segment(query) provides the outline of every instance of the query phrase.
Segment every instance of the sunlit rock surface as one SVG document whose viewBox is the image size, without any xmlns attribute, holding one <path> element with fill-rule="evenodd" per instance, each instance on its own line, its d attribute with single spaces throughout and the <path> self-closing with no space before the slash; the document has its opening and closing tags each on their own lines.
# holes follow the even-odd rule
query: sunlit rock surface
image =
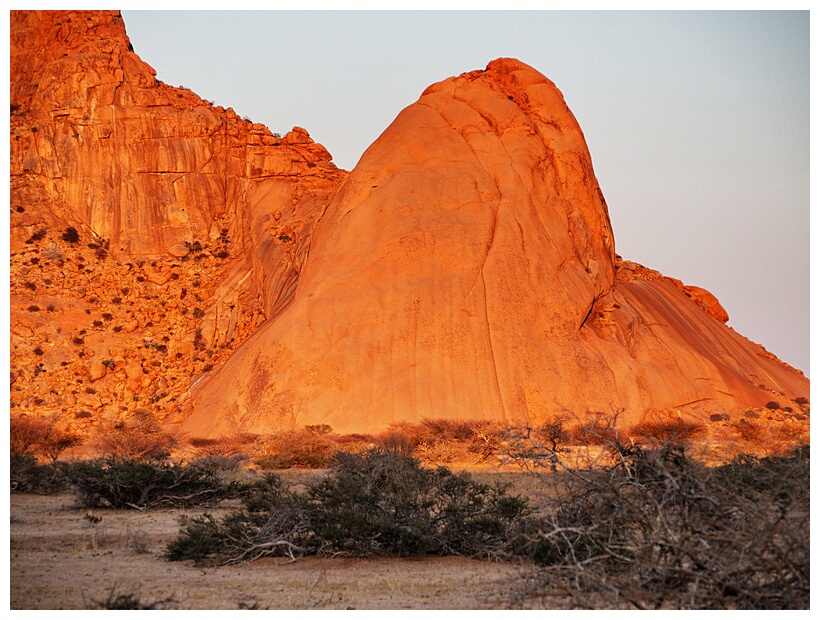
<svg viewBox="0 0 820 620">
<path fill-rule="evenodd" d="M 62 420 L 70 428 L 88 433 L 145 412 L 193 437 L 274 432 L 310 424 L 329 424 L 338 432 L 369 432 L 426 418 L 487 419 L 509 424 L 536 423 L 558 413 L 619 415 L 628 424 L 658 410 L 696 419 L 809 395 L 809 380 L 727 326 L 728 315 L 713 294 L 617 257 L 607 210 L 581 130 L 556 87 L 536 70 L 509 58 L 434 85 L 395 119 L 350 174 L 335 167 L 328 152 L 298 126 L 280 136 L 184 89 L 163 84 L 132 49 L 117 11 L 11 12 L 11 228 L 11 412 Z"/>
<path fill-rule="evenodd" d="M 765 404 L 775 392 L 791 398 L 808 393 L 808 380 L 723 324 L 729 319 L 713 295 L 616 257 L 606 205 L 594 174 L 583 134 L 556 87 L 538 72 L 516 60 L 499 59 L 486 68 L 437 83 L 404 111 L 362 157 L 317 225 L 293 304 L 275 320 L 266 322 L 216 374 L 200 384 L 194 394 L 194 412 L 185 427 L 193 434 L 218 435 L 235 431 L 270 432 L 282 427 L 325 423 L 341 431 L 384 428 L 392 423 L 430 418 L 489 418 L 513 424 L 536 422 L 554 414 L 600 412 L 634 422 L 650 411 L 672 409 L 706 419 L 713 412 Z"/>
</svg>

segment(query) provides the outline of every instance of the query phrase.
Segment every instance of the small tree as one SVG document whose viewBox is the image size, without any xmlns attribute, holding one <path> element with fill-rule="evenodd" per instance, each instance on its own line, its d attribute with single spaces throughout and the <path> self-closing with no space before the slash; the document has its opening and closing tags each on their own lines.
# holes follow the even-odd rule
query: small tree
<svg viewBox="0 0 820 620">
<path fill-rule="evenodd" d="M 106 456 L 113 456 L 125 459 L 147 459 L 160 460 L 168 457 L 172 448 L 176 445 L 175 439 L 161 428 L 151 411 L 144 409 L 137 409 L 129 420 L 117 424 L 107 430 L 97 441 L 97 446 Z"/>
<path fill-rule="evenodd" d="M 26 415 L 13 417 L 10 421 L 10 450 L 12 454 L 29 454 L 46 456 L 56 462 L 60 455 L 67 449 L 81 443 L 83 439 L 75 433 L 57 428 L 46 420 L 32 418 Z"/>
<path fill-rule="evenodd" d="M 46 422 L 24 415 L 12 417 L 10 421 L 10 449 L 12 453 L 24 454 L 32 452 L 34 447 L 38 445 L 47 434 L 50 427 Z"/>
<path fill-rule="evenodd" d="M 59 430 L 52 427 L 40 443 L 40 447 L 43 453 L 55 462 L 66 449 L 76 446 L 82 443 L 82 436 L 68 431 Z"/>
</svg>

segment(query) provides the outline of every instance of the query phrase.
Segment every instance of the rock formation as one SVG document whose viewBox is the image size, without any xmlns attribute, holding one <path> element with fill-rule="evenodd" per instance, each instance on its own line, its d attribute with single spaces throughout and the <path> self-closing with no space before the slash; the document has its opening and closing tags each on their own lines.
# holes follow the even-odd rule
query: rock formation
<svg viewBox="0 0 820 620">
<path fill-rule="evenodd" d="M 492 418 L 515 424 L 538 421 L 561 412 L 621 412 L 631 422 L 654 410 L 674 410 L 701 417 L 741 406 L 761 406 L 776 395 L 807 395 L 808 381 L 724 325 L 728 317 L 713 295 L 616 257 L 606 205 L 596 180 L 582 132 L 554 84 L 517 60 L 501 59 L 478 71 L 446 80 L 427 89 L 416 103 L 406 108 L 361 158 L 317 225 L 293 304 L 275 321 L 267 321 L 217 373 L 198 386 L 187 427 L 192 433 L 269 432 L 284 425 L 327 424 L 344 432 L 427 418 Z"/>
<path fill-rule="evenodd" d="M 724 324 L 729 317 L 713 295 L 616 256 L 608 212 L 581 130 L 555 85 L 518 60 L 505 59 L 430 87 L 387 128 L 349 175 L 332 165 L 328 152 L 297 127 L 283 138 L 183 90 L 162 84 L 132 50 L 117 12 L 12 12 L 12 214 L 12 407 L 21 411 L 77 417 L 76 425 L 124 417 L 143 407 L 197 437 L 266 432 L 323 423 L 340 432 L 378 431 L 395 422 L 427 418 L 488 419 L 514 424 L 538 422 L 560 412 L 619 414 L 629 423 L 660 410 L 701 419 L 772 401 L 809 396 L 809 380 Z"/>
<path fill-rule="evenodd" d="M 192 384 L 217 365 L 265 319 L 274 316 L 289 303 L 308 248 L 310 233 L 330 194 L 347 173 L 336 169 L 327 151 L 299 127 L 282 137 L 221 107 L 215 107 L 184 88 L 173 88 L 156 80 L 154 71 L 133 52 L 121 17 L 117 11 L 11 11 L 11 404 L 13 410 L 56 416 L 82 415 L 77 424 L 87 426 L 129 415 L 138 409 L 150 409 L 161 419 L 175 419 Z"/>
</svg>

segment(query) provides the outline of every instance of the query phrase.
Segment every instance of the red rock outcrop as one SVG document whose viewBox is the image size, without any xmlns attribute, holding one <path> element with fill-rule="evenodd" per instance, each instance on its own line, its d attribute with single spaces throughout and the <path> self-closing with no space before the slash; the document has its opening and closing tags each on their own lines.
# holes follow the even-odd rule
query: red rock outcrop
<svg viewBox="0 0 820 620">
<path fill-rule="evenodd" d="M 624 422 L 635 422 L 650 411 L 673 409 L 707 419 L 712 412 L 764 404 L 776 394 L 792 398 L 808 394 L 808 382 L 798 371 L 759 354 L 760 349 L 725 326 L 726 314 L 713 295 L 617 258 L 605 202 L 594 174 L 582 132 L 554 84 L 516 59 L 500 59 L 479 70 L 446 80 L 427 89 L 416 103 L 405 109 L 364 155 L 318 222 L 293 304 L 274 321 L 267 321 L 217 373 L 197 386 L 187 427 L 192 434 L 217 435 L 238 431 L 264 433 L 288 426 L 325 423 L 342 432 L 379 429 L 400 421 L 416 422 L 424 418 L 491 418 L 515 424 L 535 422 L 564 411 L 622 413 Z"/>
<path fill-rule="evenodd" d="M 163 85 L 133 51 L 117 11 L 11 11 L 11 325 L 12 408 L 18 411 L 67 416 L 79 407 L 82 425 L 148 408 L 164 419 L 173 419 L 192 384 L 227 357 L 264 319 L 273 316 L 289 303 L 308 248 L 313 224 L 346 172 L 336 169 L 328 152 L 299 127 L 284 137 L 203 100 L 187 89 Z M 136 381 L 136 367 L 146 376 Z"/>
<path fill-rule="evenodd" d="M 434 85 L 400 114 L 349 174 L 335 168 L 327 151 L 298 126 L 282 137 L 203 100 L 188 90 L 162 84 L 132 50 L 118 11 L 11 11 L 11 411 L 67 420 L 74 429 L 91 430 L 147 411 L 195 436 L 265 433 L 311 424 L 329 424 L 338 432 L 377 431 L 394 422 L 438 418 L 484 418 L 512 423 L 535 422 L 562 411 L 620 413 L 628 423 L 655 411 L 673 410 L 700 418 L 809 394 L 809 380 L 724 325 L 729 317 L 713 295 L 617 257 L 606 206 L 580 128 L 554 85 L 532 68 L 510 58 Z"/>
</svg>

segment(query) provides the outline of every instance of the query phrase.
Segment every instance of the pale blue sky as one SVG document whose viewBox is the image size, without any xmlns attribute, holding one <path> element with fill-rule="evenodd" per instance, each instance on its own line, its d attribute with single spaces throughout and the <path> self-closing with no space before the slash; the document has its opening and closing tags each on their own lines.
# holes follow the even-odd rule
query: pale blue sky
<svg viewBox="0 0 820 620">
<path fill-rule="evenodd" d="M 337 166 L 350 170 L 364 151 L 404 107 L 414 102 L 428 85 L 459 73 L 484 68 L 491 59 L 509 55 L 529 64 L 556 83 L 584 131 L 598 179 L 608 203 L 619 255 L 715 293 L 729 313 L 731 327 L 805 372 L 809 372 L 809 12 L 362 12 L 293 11 L 243 12 L 122 11 L 135 50 L 167 84 L 187 86 L 201 96 L 282 133 L 299 124 L 329 149 Z"/>
</svg>

